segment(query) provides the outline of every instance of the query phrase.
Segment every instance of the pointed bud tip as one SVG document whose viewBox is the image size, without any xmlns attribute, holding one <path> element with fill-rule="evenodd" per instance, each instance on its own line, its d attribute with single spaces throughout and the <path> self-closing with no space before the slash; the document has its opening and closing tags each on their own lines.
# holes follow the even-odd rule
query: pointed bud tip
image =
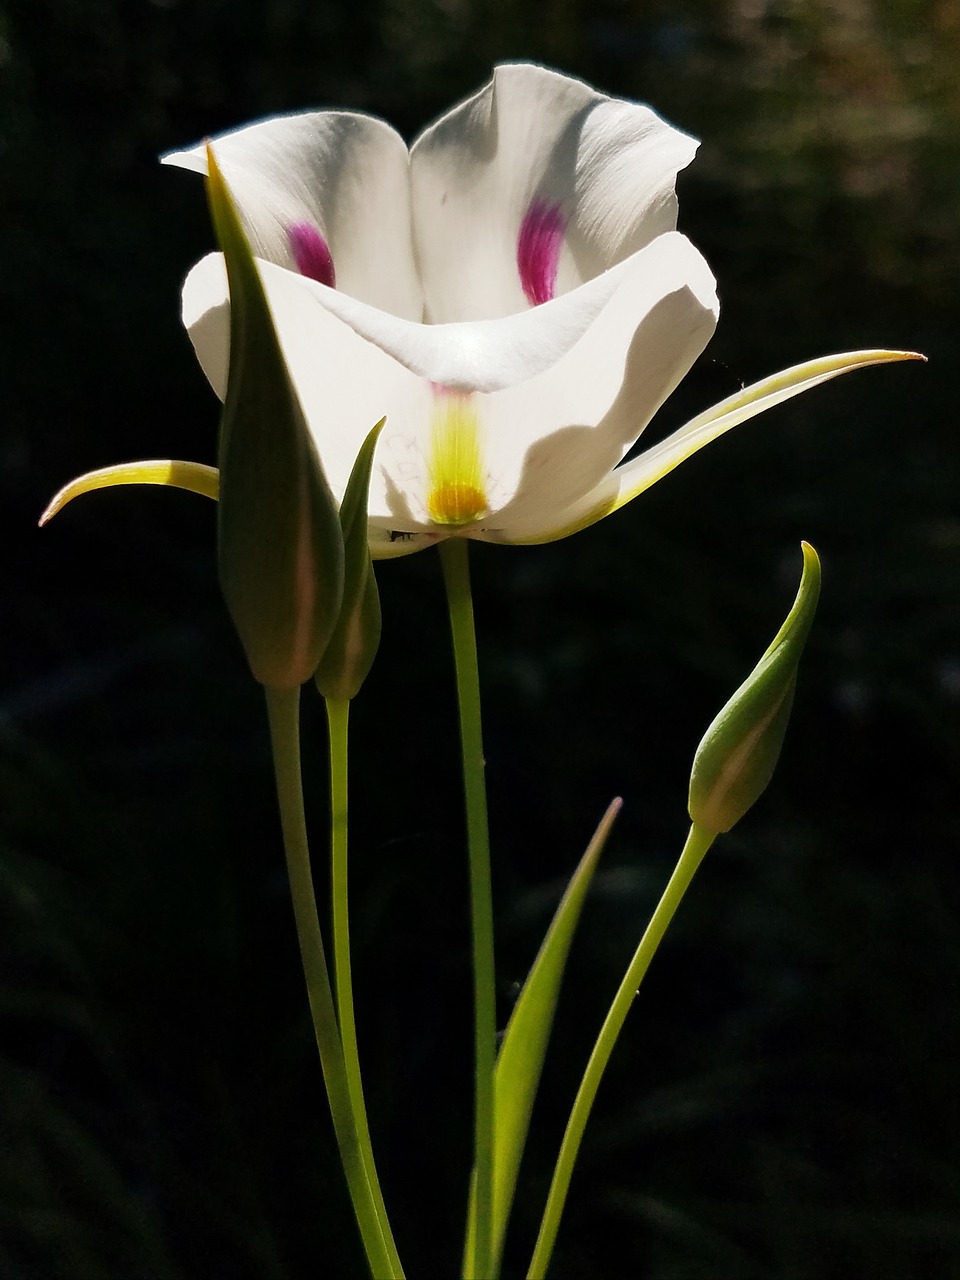
<svg viewBox="0 0 960 1280">
<path fill-rule="evenodd" d="M 223 185 L 224 180 L 214 153 L 211 141 L 205 138 L 204 145 L 207 167 L 207 180 Z"/>
<path fill-rule="evenodd" d="M 780 753 L 792 705 L 798 665 L 818 603 L 821 576 L 819 557 L 811 544 L 802 541 L 803 571 L 796 599 L 784 623 L 750 675 L 711 723 L 697 750 L 691 774 L 688 808 L 694 825 L 713 834 L 729 831 L 755 803 L 770 781 Z"/>
<path fill-rule="evenodd" d="M 801 588 L 803 584 L 803 575 L 811 572 L 817 574 L 817 587 L 819 587 L 819 578 L 821 570 L 821 564 L 819 556 L 814 546 L 805 540 L 801 540 L 800 547 L 803 558 L 803 568 L 801 580 Z"/>
<path fill-rule="evenodd" d="M 379 647 L 381 632 L 381 616 L 378 592 L 369 549 L 367 512 L 369 503 L 369 489 L 375 450 L 386 421 L 384 416 L 369 432 L 355 460 L 340 508 L 340 520 L 344 542 L 344 591 L 336 626 L 314 676 L 319 691 L 326 698 L 348 701 L 356 696 L 368 676 Z"/>
</svg>

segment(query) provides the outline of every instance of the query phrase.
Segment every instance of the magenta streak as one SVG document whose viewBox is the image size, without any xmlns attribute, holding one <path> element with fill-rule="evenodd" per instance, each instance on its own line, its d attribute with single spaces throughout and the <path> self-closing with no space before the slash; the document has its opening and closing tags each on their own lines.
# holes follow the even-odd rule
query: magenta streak
<svg viewBox="0 0 960 1280">
<path fill-rule="evenodd" d="M 559 205 L 549 203 L 537 197 L 533 200 L 522 222 L 517 245 L 517 265 L 525 296 L 532 305 L 538 305 L 554 298 L 559 258 L 566 222 Z"/>
<path fill-rule="evenodd" d="M 335 287 L 335 272 L 332 255 L 324 236 L 312 224 L 305 222 L 291 224 L 287 229 L 288 243 L 298 271 L 302 274 L 330 287 Z"/>
</svg>

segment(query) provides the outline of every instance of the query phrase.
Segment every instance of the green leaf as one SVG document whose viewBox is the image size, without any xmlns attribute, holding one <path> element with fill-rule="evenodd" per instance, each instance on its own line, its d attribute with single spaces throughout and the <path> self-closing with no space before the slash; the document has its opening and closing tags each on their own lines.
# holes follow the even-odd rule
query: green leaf
<svg viewBox="0 0 960 1280">
<path fill-rule="evenodd" d="M 367 515 L 370 480 L 375 449 L 386 420 L 384 417 L 369 433 L 355 461 L 340 509 L 340 517 L 344 546 L 344 586 L 342 603 L 336 626 L 315 675 L 317 687 L 324 697 L 342 700 L 352 699 L 359 690 L 370 670 L 379 645 L 381 626 L 380 603 L 368 545 Z"/>
<path fill-rule="evenodd" d="M 820 589 L 820 562 L 812 545 L 801 543 L 804 562 L 799 590 L 794 605 L 780 630 L 747 680 L 742 684 L 710 725 L 697 751 L 692 770 L 689 795 L 689 814 L 695 825 L 714 834 L 730 830 L 751 807 L 767 787 L 779 757 L 793 701 L 798 664 L 815 615 Z"/>
<path fill-rule="evenodd" d="M 314 674 L 336 624 L 343 591 L 344 551 L 339 517 L 280 346 L 259 272 L 229 191 L 208 146 L 207 193 L 217 237 L 225 259 L 231 297 L 230 362 L 219 444 L 220 498 L 218 513 L 220 582 L 255 679 L 276 690 L 294 689 Z"/>
<path fill-rule="evenodd" d="M 495 1071 L 494 1094 L 493 1258 L 499 1262 L 532 1112 L 565 966 L 584 900 L 601 853 L 622 803 L 618 797 L 608 807 L 566 890 L 517 1001 L 502 1040 Z M 474 1230 L 474 1202 L 471 1196 L 469 1238 Z"/>
</svg>

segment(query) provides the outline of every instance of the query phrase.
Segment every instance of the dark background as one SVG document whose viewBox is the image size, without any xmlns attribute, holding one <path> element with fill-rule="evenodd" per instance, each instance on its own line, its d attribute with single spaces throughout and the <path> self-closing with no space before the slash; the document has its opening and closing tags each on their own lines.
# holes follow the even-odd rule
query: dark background
<svg viewBox="0 0 960 1280">
<path fill-rule="evenodd" d="M 81 500 L 41 533 L 34 521 L 51 493 L 75 473 L 116 461 L 161 455 L 212 461 L 218 412 L 177 320 L 179 280 L 211 243 L 199 181 L 156 166 L 157 153 L 270 112 L 333 104 L 382 113 L 408 135 L 487 80 L 497 58 L 535 58 L 655 107 L 704 143 L 681 183 L 681 224 L 715 268 L 724 311 L 715 341 L 650 431 L 656 435 L 757 377 L 816 354 L 876 345 L 923 349 L 931 363 L 870 370 L 818 389 L 712 445 L 626 511 L 566 542 L 521 551 L 478 546 L 473 557 L 485 695 L 503 1020 L 588 833 L 612 794 L 626 797 L 571 962 L 508 1250 L 508 1276 L 523 1275 L 566 1111 L 598 1023 L 683 840 L 688 767 L 702 729 L 769 642 L 793 597 L 804 537 L 822 554 L 825 585 L 786 748 L 774 783 L 749 817 L 710 854 L 641 994 L 602 1089 L 577 1171 L 552 1273 L 558 1278 L 640 1275 L 646 1280 L 960 1276 L 958 741 L 960 528 L 956 511 L 960 164 L 960 6 L 953 0 L 485 0 L 0 0 L 0 243 L 3 565 L 0 766 L 0 1275 L 11 1280 L 353 1277 L 364 1271 L 324 1109 L 284 876 L 260 692 L 249 679 L 217 594 L 212 503 L 170 490 L 116 490 Z M 379 661 L 353 715 L 355 967 L 369 1107 L 388 1202 L 411 1280 L 457 1274 L 470 1133 L 470 1021 L 465 872 L 450 665 L 437 557 L 429 552 L 379 569 L 386 627 Z M 319 861 L 324 837 L 324 743 L 321 710 L 309 700 L 307 778 Z"/>
</svg>

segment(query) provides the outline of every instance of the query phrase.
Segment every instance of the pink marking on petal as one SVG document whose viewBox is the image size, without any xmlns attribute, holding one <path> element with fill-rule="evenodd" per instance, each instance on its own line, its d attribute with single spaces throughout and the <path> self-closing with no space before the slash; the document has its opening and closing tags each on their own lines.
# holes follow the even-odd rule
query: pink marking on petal
<svg viewBox="0 0 960 1280">
<path fill-rule="evenodd" d="M 317 228 L 305 221 L 290 225 L 287 229 L 288 243 L 297 268 L 300 273 L 330 287 L 335 287 L 335 271 L 332 256 L 326 240 Z"/>
<path fill-rule="evenodd" d="M 549 203 L 536 197 L 531 204 L 522 222 L 517 245 L 517 265 L 525 296 L 532 305 L 538 305 L 554 298 L 560 251 L 566 226 L 566 221 L 559 205 Z"/>
<path fill-rule="evenodd" d="M 443 383 L 436 382 L 431 380 L 429 385 L 434 394 L 438 396 L 457 397 L 455 398 L 469 399 L 474 393 L 468 390 L 461 388 L 453 387 Z"/>
</svg>

